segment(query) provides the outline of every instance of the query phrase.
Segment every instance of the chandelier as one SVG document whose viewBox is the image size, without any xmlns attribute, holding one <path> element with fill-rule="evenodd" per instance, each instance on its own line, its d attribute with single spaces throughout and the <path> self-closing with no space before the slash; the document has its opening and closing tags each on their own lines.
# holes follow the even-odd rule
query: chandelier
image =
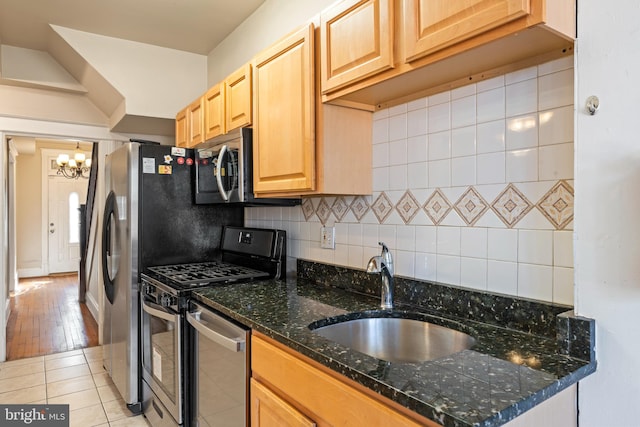
<svg viewBox="0 0 640 427">
<path fill-rule="evenodd" d="M 91 163 L 91 158 L 87 159 L 85 154 L 80 149 L 78 142 L 72 159 L 68 154 L 59 154 L 56 160 L 58 167 L 57 175 L 60 175 L 70 179 L 77 179 L 81 177 L 85 179 L 89 178 Z"/>
</svg>

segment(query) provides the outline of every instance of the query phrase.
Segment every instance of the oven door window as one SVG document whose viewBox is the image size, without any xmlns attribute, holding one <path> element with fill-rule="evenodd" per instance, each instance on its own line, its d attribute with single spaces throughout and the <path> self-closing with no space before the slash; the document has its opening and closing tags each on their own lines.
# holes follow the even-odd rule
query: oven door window
<svg viewBox="0 0 640 427">
<path fill-rule="evenodd" d="M 173 403 L 179 406 L 179 402 L 181 390 L 180 383 L 181 350 L 180 345 L 181 336 L 180 329 L 180 316 L 163 310 L 155 305 L 145 301 L 143 305 L 143 364 L 145 377 L 153 391 L 161 397 L 167 398 Z"/>
</svg>

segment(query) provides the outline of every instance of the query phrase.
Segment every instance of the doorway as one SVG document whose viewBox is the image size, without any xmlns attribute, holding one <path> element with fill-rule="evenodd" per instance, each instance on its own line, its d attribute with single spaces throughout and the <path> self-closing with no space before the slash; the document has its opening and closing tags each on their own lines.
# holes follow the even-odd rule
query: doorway
<svg viewBox="0 0 640 427">
<path fill-rule="evenodd" d="M 42 176 L 47 178 L 43 185 L 43 199 L 42 208 L 48 213 L 45 223 L 43 241 L 47 240 L 47 257 L 46 262 L 48 274 L 53 274 L 78 271 L 80 256 L 80 218 L 79 213 L 80 205 L 86 202 L 88 183 L 88 179 L 81 178 L 75 179 L 69 179 L 57 173 L 56 157 L 61 153 L 73 156 L 73 152 L 42 149 L 43 170 L 48 172 Z"/>
<path fill-rule="evenodd" d="M 78 274 L 80 251 L 80 226 L 79 207 L 86 202 L 88 178 L 68 179 L 57 174 L 56 156 L 61 153 L 69 153 L 72 158 L 77 141 L 67 141 L 44 138 L 11 137 L 17 153 L 15 164 L 14 184 L 9 186 L 15 197 L 15 255 L 19 280 L 10 297 L 6 337 L 6 359 L 14 359 L 78 349 L 98 344 L 98 326 L 86 305 L 79 302 L 79 285 Z M 81 149 L 90 155 L 92 143 L 83 143 Z"/>
</svg>

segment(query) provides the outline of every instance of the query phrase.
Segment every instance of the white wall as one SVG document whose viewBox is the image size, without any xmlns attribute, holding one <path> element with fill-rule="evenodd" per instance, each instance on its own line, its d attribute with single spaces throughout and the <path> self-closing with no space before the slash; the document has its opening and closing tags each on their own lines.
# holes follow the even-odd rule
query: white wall
<svg viewBox="0 0 640 427">
<path fill-rule="evenodd" d="M 176 113 L 202 94 L 206 89 L 206 56 L 88 33 L 54 25 L 54 30 L 114 87 L 121 93 L 126 101 L 126 114 L 162 118 L 174 118 Z"/>
<path fill-rule="evenodd" d="M 207 57 L 207 85 L 212 86 L 246 63 L 256 54 L 316 15 L 337 0 L 268 0 L 259 8 L 218 45 Z"/>
<path fill-rule="evenodd" d="M 626 0 L 610 3 L 593 0 L 580 0 L 578 10 L 578 27 L 576 97 L 577 116 L 575 174 L 576 186 L 575 254 L 576 306 L 579 314 L 596 319 L 596 353 L 598 361 L 597 372 L 579 383 L 580 427 L 599 427 L 604 426 L 631 427 L 640 425 L 636 410 L 640 393 L 640 241 L 640 145 L 638 139 L 638 118 L 637 107 L 640 94 L 638 79 L 640 72 L 640 46 L 638 42 L 638 25 L 640 10 L 636 1 Z M 584 106 L 589 95 L 597 95 L 601 103 L 600 109 L 593 117 L 585 113 Z"/>
</svg>

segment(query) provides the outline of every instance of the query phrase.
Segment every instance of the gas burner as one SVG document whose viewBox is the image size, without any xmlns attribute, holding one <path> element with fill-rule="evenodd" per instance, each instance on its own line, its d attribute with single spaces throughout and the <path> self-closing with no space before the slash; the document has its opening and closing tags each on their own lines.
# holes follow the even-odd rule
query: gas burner
<svg viewBox="0 0 640 427">
<path fill-rule="evenodd" d="M 210 261 L 199 263 L 183 264 L 149 267 L 150 271 L 169 279 L 182 285 L 200 284 L 205 283 L 233 281 L 243 279 L 249 279 L 269 276 L 268 273 L 258 270 L 218 261 Z"/>
</svg>

